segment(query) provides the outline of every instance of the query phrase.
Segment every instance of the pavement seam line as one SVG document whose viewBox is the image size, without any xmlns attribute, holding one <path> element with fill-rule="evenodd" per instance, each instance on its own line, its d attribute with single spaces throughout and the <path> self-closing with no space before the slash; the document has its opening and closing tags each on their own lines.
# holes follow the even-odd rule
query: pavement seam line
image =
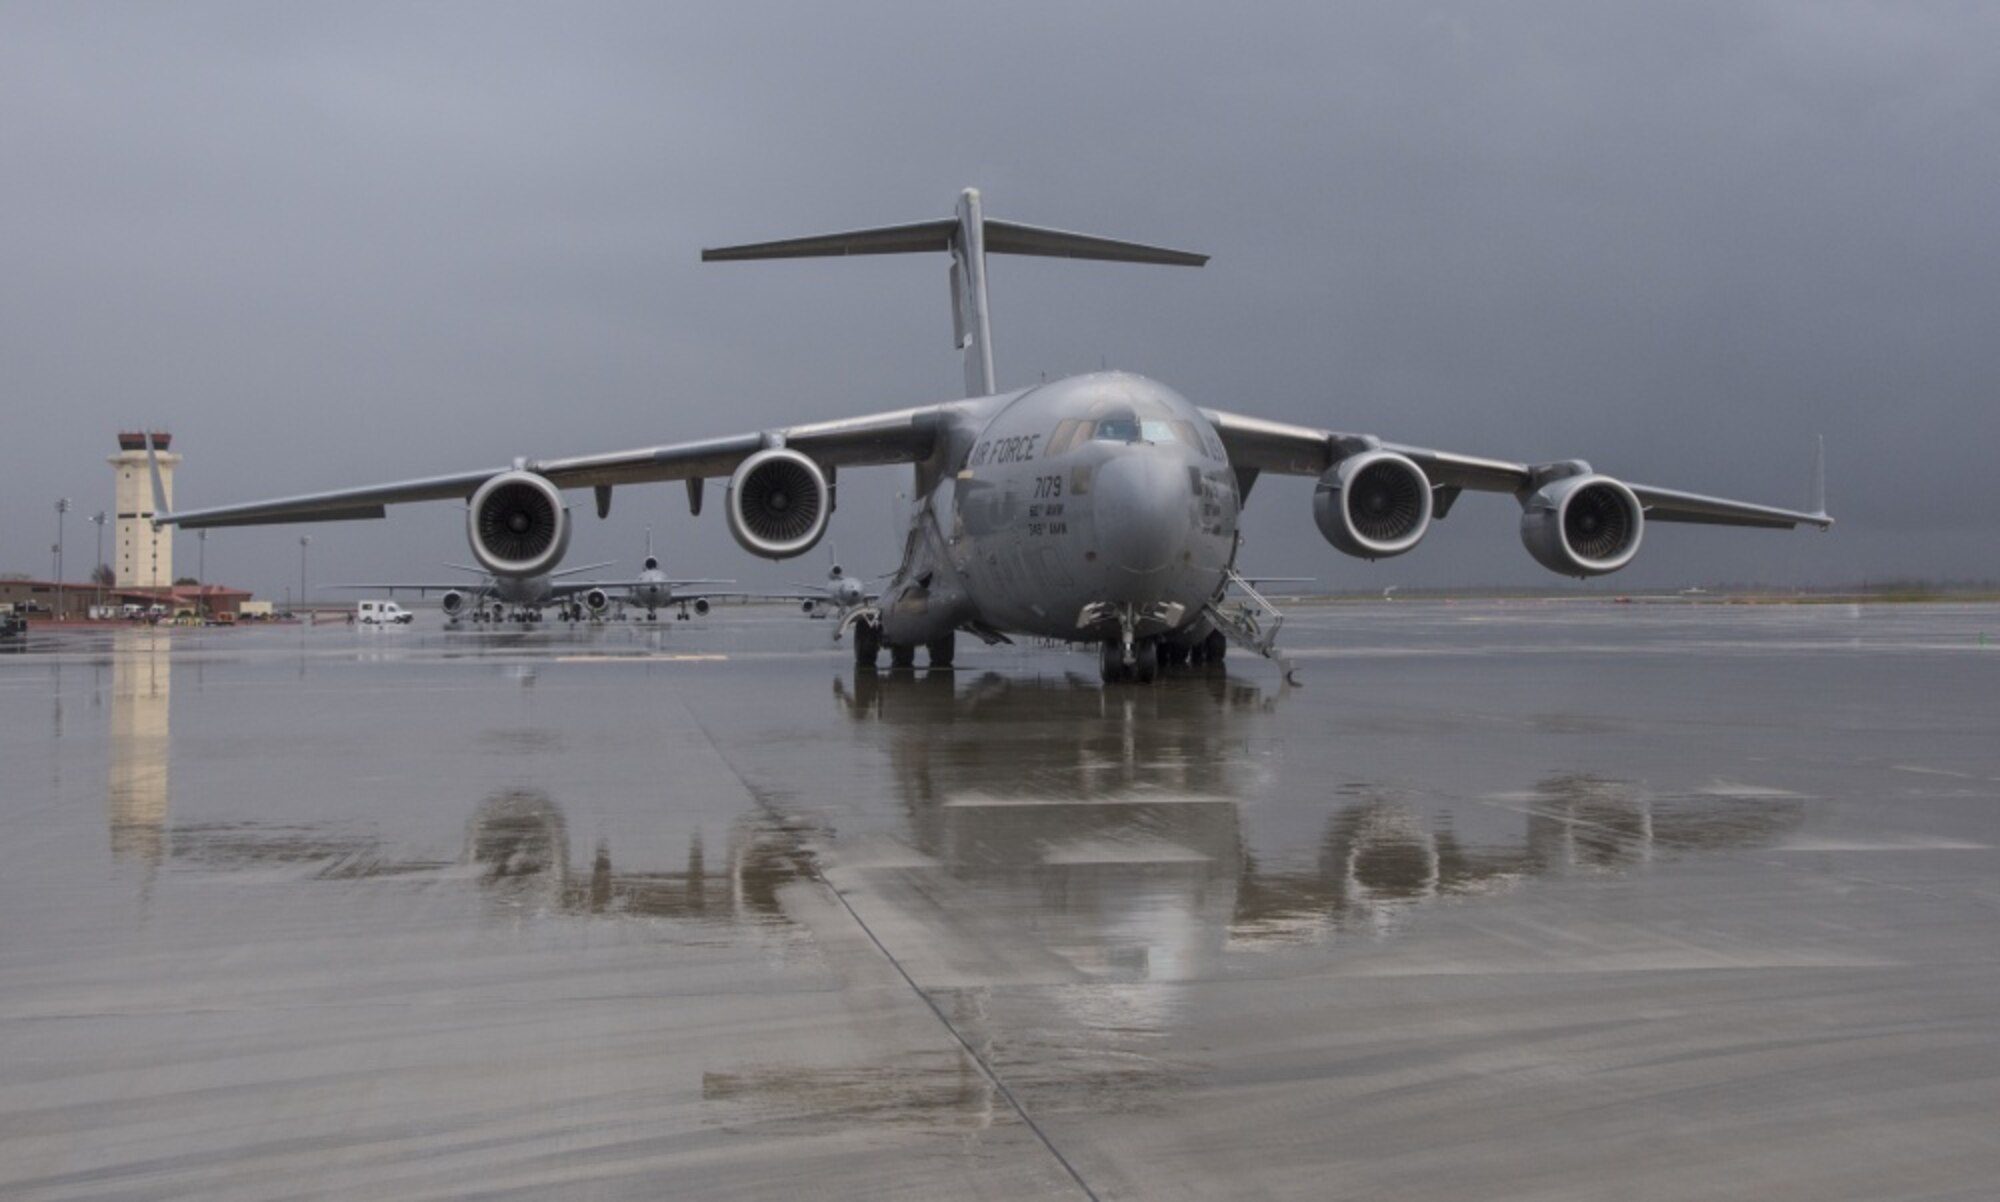
<svg viewBox="0 0 2000 1202">
<path fill-rule="evenodd" d="M 816 856 L 807 862 L 806 877 L 830 892 L 851 919 L 971 1060 L 1029 1130 L 1091 1202 L 1103 1202 L 1082 1175 L 1027 1110 L 988 1061 L 970 1043 L 931 996 L 914 979 L 897 956 L 891 952 L 841 890 L 825 877 Z M 765 795 L 753 786 L 708 729 L 699 712 L 682 702 L 683 709 L 719 758 L 757 806 L 774 818 L 779 815 Z"/>
<path fill-rule="evenodd" d="M 886 946 L 852 905 L 844 893 L 815 868 L 812 878 L 829 890 L 865 935 L 959 1045 L 1054 1159 L 1061 1165 L 1085 1196 L 1095 1202 L 1102 1201 L 1076 1168 L 1025 1108 L 997 1072 L 963 1035 L 931 995 L 918 985 L 900 960 Z"/>
</svg>

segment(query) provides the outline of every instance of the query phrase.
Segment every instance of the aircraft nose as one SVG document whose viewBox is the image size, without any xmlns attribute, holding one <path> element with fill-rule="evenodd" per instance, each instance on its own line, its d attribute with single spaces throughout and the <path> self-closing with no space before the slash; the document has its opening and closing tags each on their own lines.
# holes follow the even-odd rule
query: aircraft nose
<svg viewBox="0 0 2000 1202">
<path fill-rule="evenodd" d="M 1150 575 L 1170 567 L 1184 548 L 1188 531 L 1189 478 L 1182 457 L 1149 450 L 1119 454 L 1098 467 L 1094 484 L 1096 525 L 1102 561 L 1129 574 Z"/>
</svg>

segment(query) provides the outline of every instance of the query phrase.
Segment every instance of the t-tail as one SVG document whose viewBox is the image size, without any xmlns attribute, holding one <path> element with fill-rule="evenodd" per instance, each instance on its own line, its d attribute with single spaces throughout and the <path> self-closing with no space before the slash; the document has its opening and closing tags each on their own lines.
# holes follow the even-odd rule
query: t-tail
<svg viewBox="0 0 2000 1202">
<path fill-rule="evenodd" d="M 985 256 L 997 253 L 1200 267 L 1208 255 L 984 218 L 978 189 L 966 188 L 960 194 L 954 218 L 918 223 L 703 250 L 703 261 L 718 261 L 947 251 L 953 257 L 950 272 L 955 343 L 965 353 L 965 386 L 969 396 L 987 396 L 998 392 L 991 338 Z"/>
</svg>

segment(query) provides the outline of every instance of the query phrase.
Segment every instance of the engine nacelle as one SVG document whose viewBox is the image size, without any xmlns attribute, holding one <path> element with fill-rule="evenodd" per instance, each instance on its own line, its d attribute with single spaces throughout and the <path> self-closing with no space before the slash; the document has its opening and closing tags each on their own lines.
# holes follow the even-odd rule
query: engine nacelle
<svg viewBox="0 0 2000 1202">
<path fill-rule="evenodd" d="M 802 601 L 801 606 L 801 611 L 808 616 L 815 615 L 821 603 L 817 600 L 807 599 Z"/>
<path fill-rule="evenodd" d="M 812 549 L 824 534 L 830 509 L 829 487 L 824 472 L 812 458 L 787 448 L 768 448 L 745 459 L 729 482 L 725 506 L 729 530 L 741 547 L 754 554 L 775 560 L 792 558 Z"/>
<path fill-rule="evenodd" d="M 456 589 L 446 591 L 440 598 L 441 609 L 447 618 L 456 619 L 464 612 L 466 601 L 465 594 Z"/>
<path fill-rule="evenodd" d="M 1426 533 L 1433 515 L 1433 495 L 1429 479 L 1416 463 L 1402 454 L 1377 449 L 1345 457 L 1320 477 L 1313 500 L 1313 519 L 1327 541 L 1347 555 L 1373 560 L 1399 555 L 1413 548 Z"/>
<path fill-rule="evenodd" d="M 561 493 L 547 478 L 518 469 L 496 475 L 482 484 L 472 497 L 468 509 L 468 533 L 472 551 L 480 566 L 498 576 L 528 577 L 548 573 L 560 562 L 567 548 L 571 528 Z"/>
<path fill-rule="evenodd" d="M 612 600 L 605 590 L 596 586 L 585 591 L 582 595 L 583 604 L 593 615 L 601 615 L 610 608 Z"/>
<path fill-rule="evenodd" d="M 1639 549 L 1644 525 L 1643 509 L 1632 490 L 1614 478 L 1586 472 L 1554 481 L 1524 498 L 1520 532 L 1525 547 L 1537 562 L 1557 573 L 1581 578 L 1612 573 L 1627 565 Z"/>
<path fill-rule="evenodd" d="M 710 610 L 710 602 L 705 598 L 696 598 L 692 603 L 692 608 L 694 613 L 699 616 L 704 616 L 708 614 Z"/>
</svg>

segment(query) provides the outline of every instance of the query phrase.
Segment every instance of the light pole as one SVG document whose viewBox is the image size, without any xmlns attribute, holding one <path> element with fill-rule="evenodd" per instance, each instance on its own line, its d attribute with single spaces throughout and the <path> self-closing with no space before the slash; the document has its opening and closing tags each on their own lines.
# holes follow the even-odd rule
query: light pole
<svg viewBox="0 0 2000 1202">
<path fill-rule="evenodd" d="M 64 603 L 62 575 L 62 553 L 64 517 L 71 507 L 71 501 L 67 498 L 59 498 L 55 504 L 58 521 L 58 538 L 55 546 L 56 606 L 55 619 L 60 620 L 64 614 Z"/>
<path fill-rule="evenodd" d="M 205 621 L 208 615 L 208 602 L 207 583 L 205 571 L 205 550 L 207 527 L 197 529 L 198 549 L 198 577 L 197 582 L 200 590 L 199 595 L 201 602 L 201 614 Z"/>
<path fill-rule="evenodd" d="M 90 519 L 97 528 L 95 564 L 91 575 L 96 586 L 96 604 L 101 610 L 103 603 L 103 586 L 101 574 L 105 565 L 102 556 L 102 540 L 104 528 L 108 516 L 106 512 L 99 510 Z"/>
<path fill-rule="evenodd" d="M 299 605 L 302 610 L 306 607 L 307 576 L 307 549 L 311 541 L 311 536 L 300 536 L 299 543 L 301 554 L 301 569 L 299 596 Z"/>
</svg>

